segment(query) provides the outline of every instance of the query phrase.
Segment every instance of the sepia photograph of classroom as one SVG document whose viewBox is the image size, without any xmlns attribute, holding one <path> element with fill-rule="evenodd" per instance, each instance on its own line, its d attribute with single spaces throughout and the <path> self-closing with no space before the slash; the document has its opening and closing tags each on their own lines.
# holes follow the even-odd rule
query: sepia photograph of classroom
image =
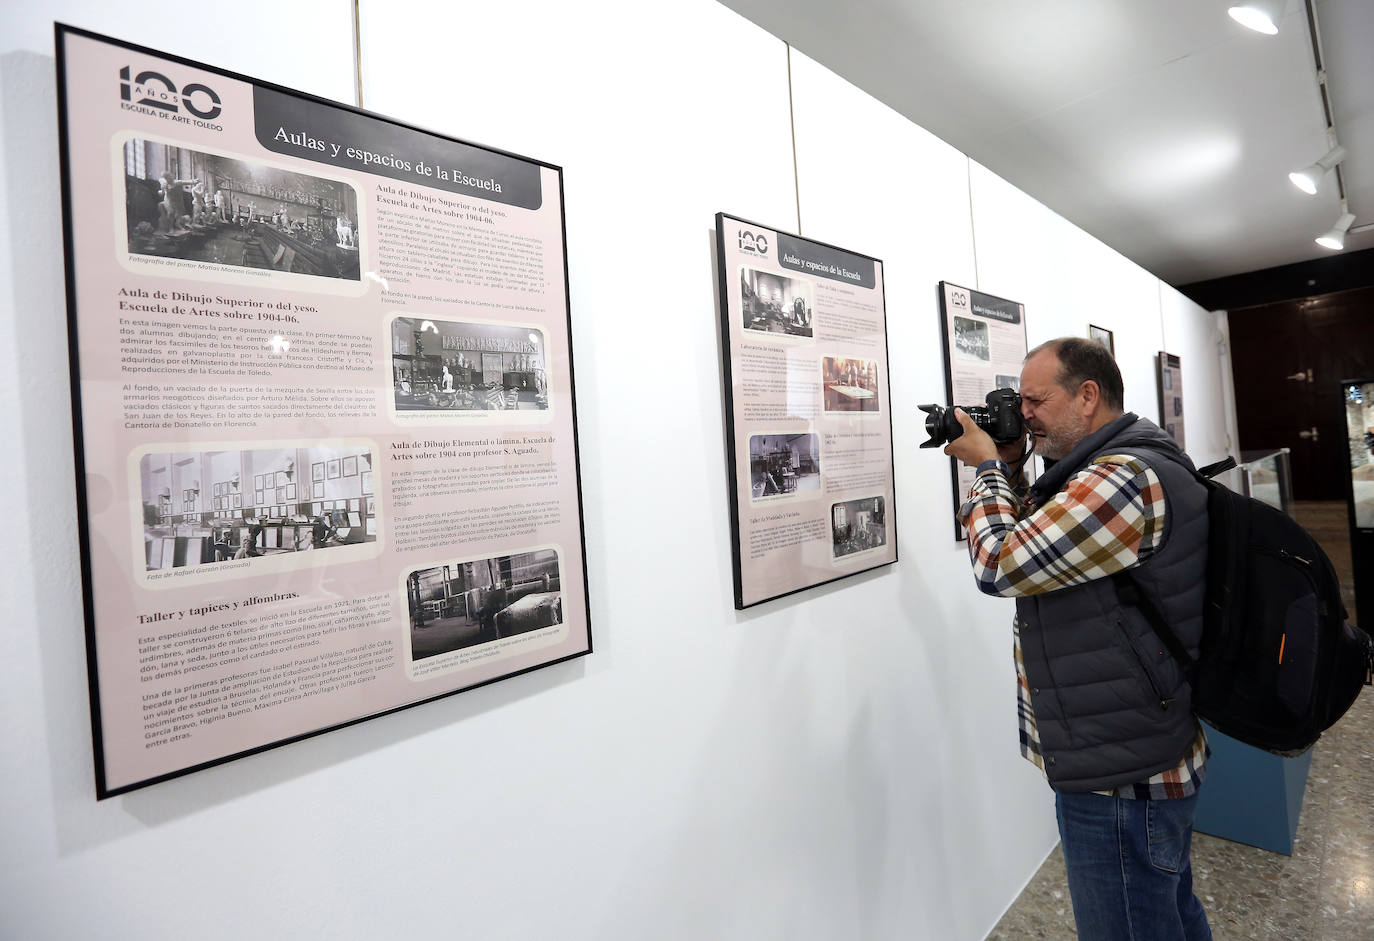
<svg viewBox="0 0 1374 941">
<path fill-rule="evenodd" d="M 749 443 L 751 482 L 751 494 L 753 499 L 818 492 L 820 488 L 820 437 L 814 433 L 768 434 L 750 436 Z"/>
<path fill-rule="evenodd" d="M 391 323 L 394 404 L 398 411 L 468 412 L 486 410 L 546 410 L 548 406 L 548 384 L 545 340 L 540 330 L 511 325 L 446 321 L 401 317 Z"/>
<path fill-rule="evenodd" d="M 803 337 L 813 337 L 813 286 L 806 281 L 745 267 L 740 269 L 740 286 L 744 328 L 752 331 Z"/>
<path fill-rule="evenodd" d="M 958 358 L 979 363 L 991 363 L 990 340 L 988 326 L 986 322 L 965 317 L 953 316 L 954 332 L 954 347 Z"/>
<path fill-rule="evenodd" d="M 294 552 L 331 548 L 376 541 L 376 505 L 373 490 L 373 455 L 365 446 L 306 446 L 261 449 L 145 454 L 140 461 L 144 563 L 147 571 L 208 565 L 229 560 L 253 559 Z"/>
<path fill-rule="evenodd" d="M 834 557 L 839 558 L 882 546 L 887 544 L 885 499 L 881 496 L 874 496 L 832 504 L 832 542 Z"/>
<path fill-rule="evenodd" d="M 563 623 L 559 559 L 555 549 L 540 549 L 534 551 L 440 565 L 413 571 L 407 576 L 407 594 L 410 622 L 411 660 L 417 661 L 468 647 Z"/>
<path fill-rule="evenodd" d="M 222 156 L 165 143 L 134 138 L 123 144 L 126 232 L 130 254 L 180 259 L 241 268 L 264 269 L 356 281 L 360 279 L 357 193 L 350 185 L 254 162 Z"/>
<path fill-rule="evenodd" d="M 843 411 L 877 411 L 879 407 L 878 388 L 878 368 L 875 360 L 825 356 L 822 360 L 822 384 L 824 392 L 824 410 L 828 412 Z"/>
</svg>

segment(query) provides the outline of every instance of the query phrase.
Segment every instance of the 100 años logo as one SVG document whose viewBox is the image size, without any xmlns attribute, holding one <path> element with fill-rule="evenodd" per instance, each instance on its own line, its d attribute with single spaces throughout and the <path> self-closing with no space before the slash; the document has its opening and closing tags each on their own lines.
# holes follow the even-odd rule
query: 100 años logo
<svg viewBox="0 0 1374 941">
<path fill-rule="evenodd" d="M 131 78 L 131 68 L 125 65 L 120 71 L 120 89 L 121 99 L 134 105 L 148 106 L 175 115 L 183 109 L 191 115 L 204 121 L 211 121 L 222 113 L 222 103 L 217 93 L 206 85 L 199 83 L 192 83 L 179 90 L 167 76 L 152 70 L 142 71 Z"/>
<path fill-rule="evenodd" d="M 955 289 L 950 289 L 950 296 L 953 307 L 967 310 L 969 306 L 969 295 L 967 291 Z"/>
<path fill-rule="evenodd" d="M 738 233 L 738 243 L 740 251 L 751 252 L 767 255 L 769 246 L 766 237 L 762 235 L 755 235 L 749 230 L 740 229 Z"/>
</svg>

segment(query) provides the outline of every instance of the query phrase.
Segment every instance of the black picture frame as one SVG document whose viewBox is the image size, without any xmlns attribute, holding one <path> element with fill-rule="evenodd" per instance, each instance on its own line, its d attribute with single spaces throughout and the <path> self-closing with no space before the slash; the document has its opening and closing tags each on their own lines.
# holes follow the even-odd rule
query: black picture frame
<svg viewBox="0 0 1374 941">
<path fill-rule="evenodd" d="M 356 476 L 358 471 L 358 461 L 356 456 L 349 456 L 342 459 L 341 476 L 345 478 Z"/>
<path fill-rule="evenodd" d="M 956 401 L 954 386 L 954 365 L 960 354 L 957 349 L 959 337 L 950 325 L 957 319 L 974 323 L 995 318 L 1005 323 L 1019 322 L 1021 331 L 1019 355 L 1016 359 L 1016 377 L 1005 374 L 999 377 L 1005 382 L 1015 381 L 1015 388 L 1019 391 L 1020 364 L 1028 349 L 1025 304 L 943 280 L 937 283 L 937 300 L 944 379 L 944 406 L 984 406 L 986 401 Z M 949 460 L 951 502 L 954 514 L 951 523 L 953 540 L 960 542 L 966 541 L 966 534 L 956 518 L 969 482 L 961 481 L 961 469 L 958 460 L 951 456 Z M 986 392 L 1000 387 L 995 380 Z M 985 325 L 985 336 L 992 331 Z M 988 360 L 991 367 L 990 350 Z"/>
<path fill-rule="evenodd" d="M 1114 337 L 1114 332 L 1106 328 L 1092 324 L 1088 324 L 1088 338 L 1093 340 L 1101 344 L 1108 349 L 1109 353 L 1115 358 Z"/>
<path fill-rule="evenodd" d="M 893 440 L 887 338 L 886 281 L 883 262 L 875 257 L 719 211 L 715 217 L 717 285 L 720 343 L 719 351 L 726 431 L 726 468 L 735 610 L 742 610 L 889 566 L 899 561 L 896 525 L 896 476 L 891 444 Z M 882 284 L 875 299 L 881 306 L 883 350 L 872 355 L 879 364 L 880 399 L 889 403 L 885 417 L 875 410 L 870 419 L 884 423 L 889 444 L 886 467 L 888 485 L 874 487 L 872 496 L 886 497 L 891 528 L 881 554 L 869 564 L 857 564 L 830 577 L 809 578 L 802 584 L 761 598 L 747 592 L 744 552 L 742 545 L 741 495 L 752 492 L 750 479 L 739 480 L 738 426 L 746 421 L 736 402 L 734 393 L 733 358 L 737 323 L 740 344 L 762 342 L 743 335 L 752 329 L 743 299 L 736 303 L 736 265 L 731 263 L 732 253 L 727 250 L 727 236 L 743 248 L 746 231 L 757 246 L 755 231 L 771 232 L 777 239 L 842 258 L 852 259 L 856 268 L 872 267 L 875 285 Z M 786 343 L 818 344 L 812 310 L 805 317 L 789 318 L 784 311 Z M 794 278 L 789 275 L 772 275 L 801 283 L 810 276 L 799 272 Z M 793 288 L 793 296 L 805 307 L 804 287 Z M 822 402 L 817 399 L 817 414 L 821 414 Z M 819 427 L 813 422 L 807 434 Z"/>
<path fill-rule="evenodd" d="M 332 101 L 176 55 L 59 23 L 55 24 L 59 144 L 72 408 L 78 524 L 91 711 L 96 798 L 102 800 L 382 716 L 586 656 L 594 652 L 576 412 L 566 218 L 562 167 L 444 135 Z M 102 699 L 102 685 L 113 685 L 117 695 L 128 678 L 103 673 L 97 638 L 123 629 L 128 615 L 103 591 L 98 595 L 93 574 L 92 510 L 86 484 L 87 468 L 106 458 L 102 453 L 86 454 L 84 428 L 103 420 L 106 412 L 93 397 L 81 397 L 86 375 L 82 370 L 83 322 L 92 316 L 84 295 L 78 311 L 78 287 L 91 277 L 73 234 L 94 210 L 88 200 L 74 206 L 74 180 L 93 174 L 109 177 L 109 147 L 104 147 L 97 167 L 89 149 L 74 151 L 80 108 L 109 100 L 109 87 L 96 88 L 74 65 L 92 42 L 142 60 L 139 67 L 176 73 L 176 69 L 199 70 L 213 85 L 217 77 L 290 99 L 303 111 L 314 109 L 375 128 L 380 140 L 390 133 L 410 135 L 456 155 L 473 151 L 534 166 L 543 182 L 544 210 L 557 215 L 555 233 L 546 242 L 548 253 L 561 255 L 562 287 L 561 308 L 551 303 L 549 323 L 566 331 L 560 338 L 568 358 L 559 394 L 567 398 L 572 455 L 567 466 L 569 485 L 563 503 L 566 519 L 575 515 L 578 545 L 564 545 L 564 552 L 580 554 L 580 577 L 564 585 L 563 599 L 577 597 L 581 606 L 573 645 L 561 645 L 533 663 L 526 659 L 496 675 L 455 675 L 449 686 L 436 690 L 431 682 L 411 700 L 399 696 L 393 705 L 327 719 L 320 726 L 284 734 L 268 722 L 253 744 L 199 758 L 191 765 L 170 764 L 143 775 L 121 772 L 118 780 L 111 780 L 112 764 L 106 749 L 120 746 L 121 738 L 106 738 L 107 726 L 128 721 L 124 711 L 107 713 L 119 699 Z M 262 475 L 263 497 L 291 482 L 283 470 Z M 174 549 L 168 549 L 163 539 L 162 568 L 172 569 Z M 279 518 L 291 509 L 280 501 L 269 510 Z M 276 536 L 278 530 L 270 527 L 263 537 Z M 159 505 L 171 510 L 171 498 Z"/>
<path fill-rule="evenodd" d="M 312 482 L 324 481 L 325 477 L 325 467 L 324 462 L 316 462 L 312 464 Z"/>
<path fill-rule="evenodd" d="M 332 480 L 340 477 L 341 463 L 340 459 L 331 459 L 327 461 L 327 478 Z"/>
<path fill-rule="evenodd" d="M 1159 417 L 1159 427 L 1172 437 L 1181 449 L 1185 449 L 1186 437 L 1184 415 L 1183 386 L 1181 372 L 1181 360 L 1179 356 L 1161 350 L 1155 355 Z"/>
</svg>

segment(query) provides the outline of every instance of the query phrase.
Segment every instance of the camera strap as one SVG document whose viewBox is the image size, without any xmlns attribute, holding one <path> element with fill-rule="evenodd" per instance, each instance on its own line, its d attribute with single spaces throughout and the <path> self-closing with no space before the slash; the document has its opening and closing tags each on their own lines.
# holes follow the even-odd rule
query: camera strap
<svg viewBox="0 0 1374 941">
<path fill-rule="evenodd" d="M 1014 481 L 1021 473 L 1023 468 L 1033 454 L 1035 445 L 1034 436 L 1028 437 L 1028 444 L 1023 446 L 1023 452 L 1021 457 L 1017 462 L 1010 470 L 1009 479 Z"/>
</svg>

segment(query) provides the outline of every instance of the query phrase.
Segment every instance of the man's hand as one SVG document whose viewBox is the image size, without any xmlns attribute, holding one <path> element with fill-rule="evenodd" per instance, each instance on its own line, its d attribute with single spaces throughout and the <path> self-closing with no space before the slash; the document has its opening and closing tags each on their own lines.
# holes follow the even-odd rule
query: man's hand
<svg viewBox="0 0 1374 941">
<path fill-rule="evenodd" d="M 943 450 L 946 455 L 954 456 L 964 464 L 975 468 L 984 461 L 999 459 L 999 450 L 989 435 L 980 428 L 976 424 L 962 409 L 955 408 L 954 413 L 963 430 L 963 434 L 949 443 Z"/>
</svg>

